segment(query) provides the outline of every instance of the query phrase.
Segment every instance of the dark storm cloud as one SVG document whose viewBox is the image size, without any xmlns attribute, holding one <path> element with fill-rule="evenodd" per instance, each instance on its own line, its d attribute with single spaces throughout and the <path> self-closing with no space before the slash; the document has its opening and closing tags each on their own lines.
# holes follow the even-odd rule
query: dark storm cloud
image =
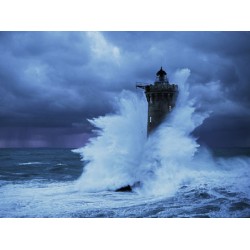
<svg viewBox="0 0 250 250">
<path fill-rule="evenodd" d="M 250 63 L 250 47 L 249 43 L 250 39 L 250 32 L 205 32 L 191 33 L 187 32 L 185 33 L 176 33 L 177 40 L 182 39 L 192 48 L 196 51 L 196 53 L 201 55 L 207 63 L 205 68 L 212 78 L 210 80 L 219 80 L 223 89 L 225 94 L 227 94 L 229 98 L 248 106 L 249 108 L 250 101 L 249 103 L 250 90 L 249 85 L 250 73 L 249 69 Z M 198 69 L 197 65 L 193 66 Z"/>
<path fill-rule="evenodd" d="M 65 147 L 81 147 L 85 141 L 89 139 L 90 135 L 88 133 L 84 133 L 81 128 L 52 128 L 54 129 L 43 127 L 18 127 L 12 128 L 1 128 L 0 133 L 1 140 L 0 141 L 0 148 L 3 147 L 58 147 L 56 148 Z"/>
<path fill-rule="evenodd" d="M 118 45 L 125 55 L 124 60 L 130 63 L 131 68 L 135 67 L 137 73 L 134 77 L 142 77 L 142 81 L 153 76 L 157 70 L 156 66 L 161 64 L 167 68 L 170 80 L 174 71 L 179 68 L 188 68 L 192 71 L 189 80 L 191 86 L 198 85 L 205 86 L 214 82 L 219 82 L 223 96 L 235 101 L 245 106 L 249 106 L 250 102 L 250 89 L 248 85 L 250 74 L 249 68 L 250 64 L 250 32 L 130 32 L 126 33 L 122 32 L 111 32 L 104 34 L 108 40 Z"/>
<path fill-rule="evenodd" d="M 1 125 L 7 126 L 24 125 L 64 126 L 69 125 L 75 120 L 78 121 L 80 117 L 97 115 L 104 112 L 103 105 L 103 95 L 101 95 L 94 89 L 98 87 L 99 80 L 91 70 L 89 70 L 90 56 L 89 42 L 84 33 L 77 33 L 73 32 L 67 33 L 52 32 L 48 33 L 40 32 L 20 32 L 16 33 L 7 33 L 0 46 L 2 57 L 0 61 L 1 101 Z"/>
<path fill-rule="evenodd" d="M 59 132 L 53 137 L 49 131 L 60 131 L 64 136 L 66 130 L 71 132 L 73 138 L 75 133 L 89 133 L 91 128 L 86 119 L 112 112 L 112 98 L 124 89 L 135 91 L 135 82 L 153 82 L 156 72 L 161 65 L 167 70 L 170 81 L 175 71 L 181 68 L 188 68 L 192 71 L 189 80 L 191 88 L 191 95 L 197 102 L 201 110 L 208 110 L 212 111 L 211 117 L 195 132 L 211 145 L 216 145 L 216 134 L 221 133 L 221 128 L 217 124 L 234 133 L 238 139 L 243 135 L 236 131 L 247 131 L 250 103 L 250 90 L 249 86 L 250 72 L 250 37 L 249 32 L 101 32 L 0 32 L 0 126 L 2 130 L 0 141 L 4 142 L 17 140 L 17 135 L 10 136 L 15 129 L 25 136 L 19 136 L 19 141 L 24 141 L 28 143 L 41 135 L 39 131 L 44 127 L 42 139 L 46 145 L 54 145 L 49 138 L 55 141 L 58 136 Z M 244 140 L 237 139 L 238 145 L 249 145 L 249 141 Z M 214 133 L 209 140 L 204 136 L 210 133 L 212 127 Z M 69 145 L 62 139 L 59 144 Z M 24 131 L 30 131 L 30 136 Z M 235 118 L 237 122 L 231 123 Z"/>
</svg>

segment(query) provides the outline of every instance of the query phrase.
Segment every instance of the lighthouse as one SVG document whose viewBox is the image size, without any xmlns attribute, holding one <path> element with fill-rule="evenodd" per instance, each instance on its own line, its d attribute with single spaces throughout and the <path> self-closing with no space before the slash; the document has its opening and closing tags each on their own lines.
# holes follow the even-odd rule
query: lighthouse
<svg viewBox="0 0 250 250">
<path fill-rule="evenodd" d="M 167 73 L 161 68 L 156 74 L 156 78 L 154 84 L 145 85 L 137 84 L 136 87 L 144 89 L 146 97 L 148 104 L 148 111 L 147 132 L 148 136 L 152 132 L 159 126 L 166 117 L 172 110 L 174 108 L 178 93 L 178 85 L 174 84 L 170 84 L 168 80 Z"/>
<path fill-rule="evenodd" d="M 148 111 L 147 132 L 148 136 L 161 124 L 168 114 L 172 111 L 175 106 L 176 101 L 178 94 L 178 86 L 175 84 L 170 84 L 167 77 L 167 73 L 161 68 L 156 74 L 156 78 L 154 84 L 137 84 L 136 87 L 141 88 L 145 90 L 145 94 L 148 104 Z M 141 185 L 141 181 L 138 181 L 131 185 L 124 186 L 115 190 L 115 191 L 120 192 L 129 192 L 133 190 L 133 188 L 137 187 Z"/>
</svg>

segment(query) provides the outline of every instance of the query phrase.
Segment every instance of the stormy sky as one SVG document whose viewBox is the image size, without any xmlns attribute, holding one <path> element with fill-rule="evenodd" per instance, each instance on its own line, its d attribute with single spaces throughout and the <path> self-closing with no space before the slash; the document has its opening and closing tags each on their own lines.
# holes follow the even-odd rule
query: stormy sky
<svg viewBox="0 0 250 250">
<path fill-rule="evenodd" d="M 193 134 L 199 138 L 199 142 L 212 147 L 233 146 L 250 147 L 250 32 L 137 32 L 0 32 L 0 147 L 81 147 L 91 135 L 92 128 L 86 119 L 114 112 L 112 101 L 113 97 L 118 95 L 124 89 L 134 91 L 136 82 L 154 82 L 155 74 L 162 65 L 167 72 L 170 80 L 176 70 L 184 68 L 190 69 L 191 74 L 188 80 L 192 95 L 198 103 L 201 110 L 208 110 L 212 112 L 210 116 Z"/>
</svg>

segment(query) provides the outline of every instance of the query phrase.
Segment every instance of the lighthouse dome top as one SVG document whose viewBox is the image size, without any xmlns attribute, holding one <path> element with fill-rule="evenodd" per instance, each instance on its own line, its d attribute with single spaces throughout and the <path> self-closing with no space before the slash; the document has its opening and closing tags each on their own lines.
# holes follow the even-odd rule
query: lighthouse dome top
<svg viewBox="0 0 250 250">
<path fill-rule="evenodd" d="M 161 68 L 157 73 L 156 75 L 161 77 L 166 75 L 166 73 L 162 68 L 161 66 Z"/>
<path fill-rule="evenodd" d="M 169 83 L 167 78 L 167 74 L 162 68 L 161 66 L 161 68 L 156 74 L 156 79 L 155 84 L 160 84 Z"/>
</svg>

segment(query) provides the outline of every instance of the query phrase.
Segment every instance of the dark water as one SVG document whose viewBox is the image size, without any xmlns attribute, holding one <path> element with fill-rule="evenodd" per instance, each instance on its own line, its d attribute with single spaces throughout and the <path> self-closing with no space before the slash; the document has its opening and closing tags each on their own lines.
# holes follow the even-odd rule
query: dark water
<svg viewBox="0 0 250 250">
<path fill-rule="evenodd" d="M 0 175 L 1 181 L 8 181 L 14 183 L 20 183 L 23 181 L 27 181 L 36 180 L 49 182 L 58 181 L 71 181 L 77 179 L 81 175 L 83 167 L 82 163 L 78 154 L 72 153 L 70 149 L 0 149 Z"/>
<path fill-rule="evenodd" d="M 192 181 L 179 187 L 173 195 L 151 196 L 144 195 L 139 192 L 127 193 L 118 193 L 111 191 L 107 191 L 92 193 L 80 192 L 78 180 L 83 171 L 83 164 L 78 153 L 74 153 L 69 149 L 0 149 L 0 217 L 117 217 L 197 217 L 201 218 L 206 217 L 250 217 L 250 189 L 249 174 L 250 168 L 249 164 L 250 148 L 233 148 L 229 149 L 216 149 L 213 153 L 215 159 L 223 158 L 231 160 L 236 167 L 232 170 L 225 168 L 223 174 L 215 172 L 212 176 L 202 177 L 202 181 Z"/>
</svg>

